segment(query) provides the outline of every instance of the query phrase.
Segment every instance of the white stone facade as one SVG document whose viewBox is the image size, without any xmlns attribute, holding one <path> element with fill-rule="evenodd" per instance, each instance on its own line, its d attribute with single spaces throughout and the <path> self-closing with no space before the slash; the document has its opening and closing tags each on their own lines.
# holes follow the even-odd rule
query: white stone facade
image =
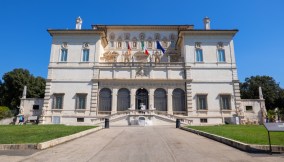
<svg viewBox="0 0 284 162">
<path fill-rule="evenodd" d="M 99 118 L 108 115 L 132 111 L 140 112 L 141 105 L 145 105 L 145 112 L 152 110 L 157 114 L 171 115 L 189 120 L 193 125 L 206 124 L 223 124 L 226 118 L 237 116 L 245 120 L 244 109 L 240 109 L 241 103 L 234 48 L 233 38 L 238 30 L 210 30 L 210 25 L 207 30 L 195 30 L 193 25 L 126 25 L 122 26 L 110 25 L 93 25 L 92 29 L 84 30 L 80 29 L 72 30 L 48 30 L 52 38 L 50 60 L 43 108 L 42 123 L 47 124 L 51 123 L 74 124 L 91 124 Z M 164 54 L 157 47 L 157 40 L 165 50 Z M 143 42 L 150 55 L 144 53 L 142 47 Z M 202 50 L 202 56 L 198 55 L 198 50 Z M 249 115 L 258 116 L 257 112 Z"/>
</svg>

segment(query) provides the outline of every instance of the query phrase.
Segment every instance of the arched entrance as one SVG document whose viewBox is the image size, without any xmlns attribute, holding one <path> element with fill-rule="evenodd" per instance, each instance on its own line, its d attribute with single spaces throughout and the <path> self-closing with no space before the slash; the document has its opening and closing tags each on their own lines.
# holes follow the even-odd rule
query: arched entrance
<svg viewBox="0 0 284 162">
<path fill-rule="evenodd" d="M 130 91 L 128 89 L 124 88 L 123 88 L 118 91 L 117 104 L 117 111 L 123 111 L 128 110 L 129 107 L 130 109 Z"/>
<path fill-rule="evenodd" d="M 111 105 L 112 107 L 112 97 L 111 90 L 107 88 L 104 88 L 100 90 L 99 97 L 99 111 L 104 112 L 110 112 L 112 108 Z"/>
<path fill-rule="evenodd" d="M 145 109 L 146 109 L 150 108 L 148 106 L 148 91 L 146 89 L 142 88 L 141 88 L 137 90 L 136 93 L 136 104 L 135 109 L 137 110 L 139 109 L 140 111 L 141 107 L 141 106 L 145 105 Z"/>
<path fill-rule="evenodd" d="M 186 110 L 185 107 L 185 94 L 183 90 L 181 89 L 175 89 L 173 92 L 172 99 L 173 103 L 172 101 L 173 105 L 173 111 L 181 112 Z"/>
<path fill-rule="evenodd" d="M 167 111 L 167 95 L 165 90 L 161 88 L 159 88 L 155 90 L 154 95 L 154 107 L 155 107 L 157 111 Z"/>
</svg>

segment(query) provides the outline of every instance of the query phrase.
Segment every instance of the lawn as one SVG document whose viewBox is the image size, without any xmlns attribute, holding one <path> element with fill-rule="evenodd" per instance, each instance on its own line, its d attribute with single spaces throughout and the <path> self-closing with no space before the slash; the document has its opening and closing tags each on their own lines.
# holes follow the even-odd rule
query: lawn
<svg viewBox="0 0 284 162">
<path fill-rule="evenodd" d="M 250 144 L 256 144 L 267 145 L 269 144 L 268 139 L 268 134 L 264 126 L 262 125 L 221 125 L 219 126 L 187 126 L 190 128 L 199 130 L 213 134 L 236 140 L 242 142 Z M 284 147 L 284 132 L 270 132 L 271 140 L 271 144 L 274 145 L 283 145 Z"/>
<path fill-rule="evenodd" d="M 95 126 L 75 126 L 55 125 L 4 125 L 0 126 L 0 144 L 12 144 L 33 143 L 38 143 L 47 141 L 53 139 L 69 135 L 77 133 L 88 129 L 95 128 Z"/>
</svg>

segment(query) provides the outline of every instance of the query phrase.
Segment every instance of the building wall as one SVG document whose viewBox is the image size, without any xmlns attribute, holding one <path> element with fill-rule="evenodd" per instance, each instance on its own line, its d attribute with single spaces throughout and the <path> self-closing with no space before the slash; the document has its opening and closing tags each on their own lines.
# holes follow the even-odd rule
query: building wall
<svg viewBox="0 0 284 162">
<path fill-rule="evenodd" d="M 135 108 L 135 103 L 136 91 L 141 88 L 146 89 L 149 94 L 149 108 L 154 108 L 154 93 L 157 88 L 161 88 L 165 90 L 167 94 L 167 114 L 174 114 L 172 97 L 174 89 L 182 89 L 185 93 L 186 108 L 184 116 L 192 120 L 193 124 L 219 124 L 224 123 L 224 118 L 231 117 L 237 115 L 239 103 L 239 91 L 237 71 L 234 51 L 233 34 L 219 34 L 217 33 L 205 34 L 201 31 L 200 34 L 192 34 L 186 33 L 179 35 L 178 29 L 157 29 L 159 28 L 147 29 L 128 28 L 126 29 L 111 29 L 106 31 L 106 38 L 109 42 L 114 41 L 114 48 L 109 45 L 103 46 L 103 36 L 99 34 L 54 34 L 51 47 L 50 62 L 48 69 L 48 74 L 46 92 L 44 106 L 46 112 L 45 117 L 45 123 L 51 123 L 58 119 L 64 124 L 80 124 L 92 123 L 94 119 L 103 115 L 98 111 L 100 90 L 104 88 L 110 89 L 112 97 L 112 108 L 110 113 L 115 114 L 117 111 L 117 94 L 120 88 L 127 88 L 130 92 L 130 109 Z M 154 37 L 156 33 L 160 34 L 160 42 L 167 40 L 167 45 L 170 46 L 171 42 L 170 35 L 174 35 L 176 41 L 179 39 L 176 51 L 180 61 L 174 62 L 165 55 L 161 58 L 161 63 L 150 62 L 151 54 L 156 51 L 156 41 Z M 132 59 L 130 62 L 124 62 L 124 58 L 123 54 L 128 51 L 126 41 L 129 41 L 132 55 L 137 52 L 142 52 L 139 34 L 145 33 L 144 43 L 147 48 L 147 40 L 152 40 L 153 44 L 153 48 L 147 50 L 151 53 L 146 62 L 142 63 Z M 63 106 L 63 110 L 56 110 L 52 109 L 53 95 L 57 93 L 64 94 Z M 83 93 L 87 94 L 85 110 L 76 110 L 76 93 Z M 220 94 L 225 94 L 231 96 L 230 104 L 231 110 L 221 110 L 220 105 Z M 197 94 L 206 94 L 208 110 L 197 110 Z M 195 43 L 200 41 L 203 52 L 203 62 L 196 62 Z M 218 62 L 217 46 L 219 42 L 223 42 L 223 48 L 225 52 L 225 62 Z M 90 56 L 89 57 L 89 62 L 82 62 L 82 52 L 84 43 L 89 43 Z M 60 62 L 60 56 L 62 44 L 67 42 L 68 57 L 66 62 Z M 113 53 L 117 54 L 116 61 L 110 62 L 104 55 Z M 133 48 L 133 41 L 135 37 L 137 40 L 137 48 Z M 77 118 L 85 118 L 84 123 L 77 122 Z M 124 39 L 126 33 L 130 34 L 130 40 Z M 117 45 L 120 40 L 122 43 L 122 47 L 117 49 Z M 207 123 L 202 123 L 200 119 L 207 119 Z M 254 116 L 255 114 L 247 112 L 245 115 Z M 110 35 L 115 35 L 115 38 L 112 40 Z"/>
</svg>

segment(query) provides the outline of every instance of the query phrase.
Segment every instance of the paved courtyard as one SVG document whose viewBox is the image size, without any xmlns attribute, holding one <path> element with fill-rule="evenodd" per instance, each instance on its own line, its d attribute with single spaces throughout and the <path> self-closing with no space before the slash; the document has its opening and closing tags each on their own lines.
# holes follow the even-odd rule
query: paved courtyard
<svg viewBox="0 0 284 162">
<path fill-rule="evenodd" d="M 211 161 L 209 162 L 218 161 L 251 161 L 266 162 L 270 161 L 277 162 L 284 161 L 284 154 L 276 154 L 272 155 L 264 154 L 251 154 L 243 152 L 225 145 L 191 133 L 178 129 L 174 128 L 174 126 L 157 126 L 153 127 L 113 127 L 99 131 L 78 139 L 59 145 L 55 147 L 40 151 L 27 150 L 21 151 L 0 151 L 0 162 L 25 161 L 48 161 L 52 162 L 57 161 L 63 162 L 65 161 L 84 162 L 88 161 L 109 162 L 115 161 L 126 162 L 133 162 L 137 161 L 142 162 L 152 162 L 191 161 Z"/>
</svg>

